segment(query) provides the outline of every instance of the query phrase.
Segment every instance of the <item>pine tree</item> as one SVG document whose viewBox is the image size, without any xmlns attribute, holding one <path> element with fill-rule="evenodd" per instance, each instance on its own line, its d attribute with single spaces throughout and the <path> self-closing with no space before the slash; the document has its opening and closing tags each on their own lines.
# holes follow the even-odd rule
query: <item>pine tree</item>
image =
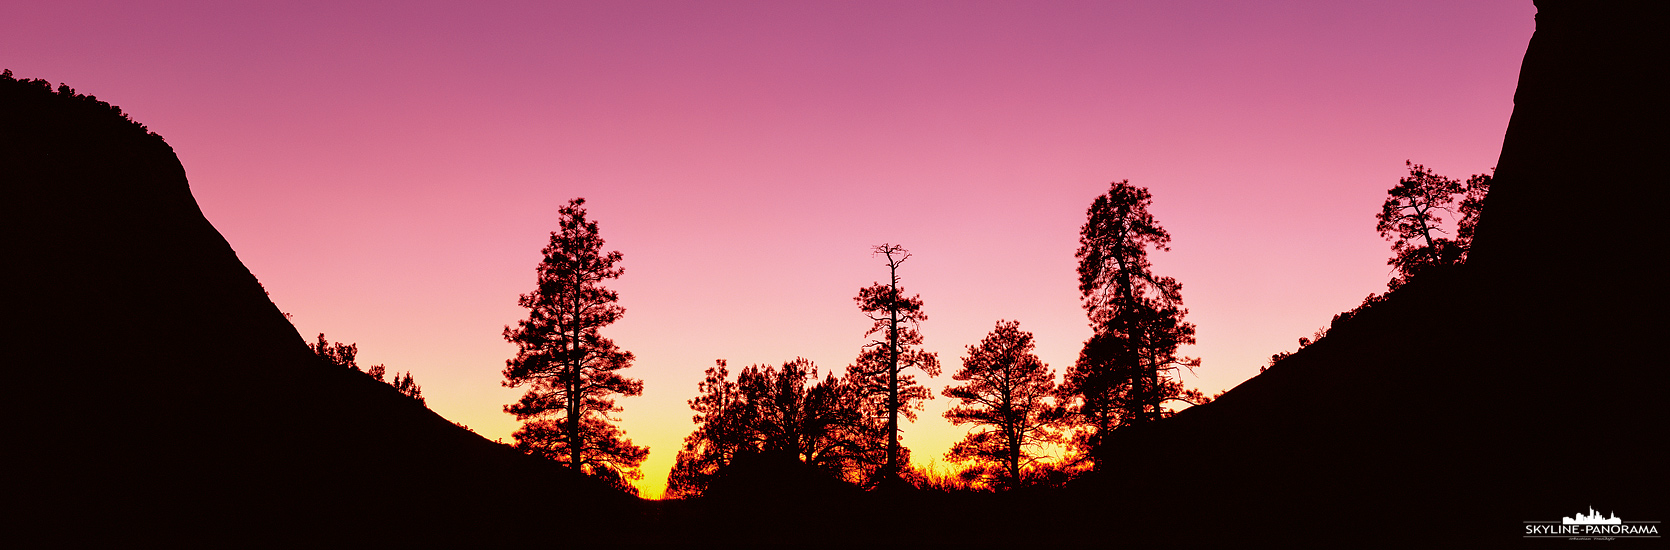
<svg viewBox="0 0 1670 550">
<path fill-rule="evenodd" d="M 1147 211 L 1153 200 L 1147 189 L 1131 186 L 1128 180 L 1112 183 L 1108 192 L 1096 198 L 1088 211 L 1077 254 L 1081 296 L 1094 333 L 1067 374 L 1063 392 L 1077 399 L 1070 412 L 1084 428 L 1075 435 L 1074 446 L 1094 460 L 1102 453 L 1105 435 L 1122 426 L 1151 422 L 1165 415 L 1162 403 L 1185 394 L 1180 382 L 1172 376 L 1178 368 L 1199 366 L 1199 360 L 1175 355 L 1179 346 L 1194 344 L 1195 326 L 1182 320 L 1188 311 L 1182 308 L 1181 284 L 1171 278 L 1153 275 L 1148 258 L 1148 249 L 1169 250 L 1170 236 Z"/>
<path fill-rule="evenodd" d="M 1410 175 L 1399 180 L 1398 185 L 1388 190 L 1388 196 L 1377 216 L 1377 231 L 1385 238 L 1393 241 L 1394 256 L 1387 262 L 1396 268 L 1397 273 L 1392 283 L 1394 288 L 1406 282 L 1418 272 L 1428 267 L 1459 263 L 1461 250 L 1452 239 L 1446 238 L 1439 212 L 1449 210 L 1455 195 L 1462 192 L 1462 183 L 1406 161 Z"/>
<path fill-rule="evenodd" d="M 911 255 L 903 246 L 884 244 L 872 248 L 875 254 L 885 257 L 890 276 L 888 284 L 876 283 L 861 290 L 855 301 L 873 324 L 865 336 L 881 335 L 880 339 L 871 341 L 849 370 L 867 401 L 873 416 L 886 419 L 880 430 L 885 444 L 885 459 L 873 482 L 898 481 L 902 462 L 908 458 L 899 442 L 899 416 L 914 421 L 923 401 L 933 397 L 928 389 L 916 382 L 914 375 L 905 372 L 915 367 L 931 377 L 939 374 L 940 368 L 936 354 L 917 349 L 924 341 L 917 325 L 927 319 L 919 294 L 905 298 L 897 270 Z"/>
<path fill-rule="evenodd" d="M 1466 261 L 1482 208 L 1492 177 L 1486 174 L 1476 174 L 1464 182 L 1443 176 L 1423 166 L 1406 161 L 1410 175 L 1400 179 L 1398 185 L 1388 190 L 1388 197 L 1376 217 L 1378 234 L 1392 242 L 1393 256 L 1386 262 L 1395 268 L 1395 275 L 1388 285 L 1393 289 L 1400 287 L 1421 271 L 1430 267 L 1456 265 Z M 1453 233 L 1446 228 L 1440 212 L 1460 215 Z"/>
<path fill-rule="evenodd" d="M 1032 333 L 1020 330 L 1018 322 L 1000 320 L 994 329 L 977 345 L 969 345 L 961 367 L 952 377 L 963 384 L 946 387 L 942 395 L 959 400 L 958 404 L 945 412 L 944 416 L 956 425 L 972 424 L 976 427 L 947 452 L 947 459 L 958 462 L 975 462 L 978 470 L 996 486 L 1012 489 L 1025 484 L 1027 470 L 1037 462 L 1039 447 L 1060 440 L 1054 428 L 1063 411 L 1050 402 L 1056 391 L 1055 374 L 1034 353 L 1035 345 Z"/>
<path fill-rule="evenodd" d="M 506 362 L 504 386 L 530 388 L 519 401 L 504 407 L 525 425 L 513 435 L 519 448 L 632 491 L 626 480 L 642 478 L 639 467 L 649 451 L 625 438 L 611 414 L 621 412 L 615 397 L 641 395 L 643 382 L 622 376 L 618 371 L 630 367 L 634 356 L 599 334 L 599 329 L 618 320 L 624 312 L 616 292 L 602 286 L 603 281 L 620 277 L 624 270 L 615 265 L 623 258 L 619 251 L 603 253 L 597 223 L 586 218 L 583 198 L 575 198 L 560 210 L 560 231 L 553 232 L 537 269 L 538 285 L 533 292 L 520 296 L 519 305 L 530 310 L 528 318 L 504 329 L 504 338 L 518 347 L 517 355 Z"/>
</svg>

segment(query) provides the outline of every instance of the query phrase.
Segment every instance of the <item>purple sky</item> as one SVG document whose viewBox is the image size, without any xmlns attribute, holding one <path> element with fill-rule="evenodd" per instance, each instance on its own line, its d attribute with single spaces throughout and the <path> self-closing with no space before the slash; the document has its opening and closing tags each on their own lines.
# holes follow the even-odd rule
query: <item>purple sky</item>
<svg viewBox="0 0 1670 550">
<path fill-rule="evenodd" d="M 1090 332 L 1077 299 L 1073 252 L 1089 201 L 1119 178 L 1152 190 L 1155 216 L 1174 235 L 1173 251 L 1154 255 L 1155 272 L 1179 279 L 1201 343 L 1184 351 L 1205 363 L 1186 383 L 1213 394 L 1253 376 L 1267 360 L 1385 285 L 1388 245 L 1375 234 L 1373 216 L 1409 158 L 1456 178 L 1494 166 L 1535 9 L 1528 0 L 1465 2 L 826 2 L 601 2 L 306 4 L 12 2 L 0 7 L 0 68 L 69 85 L 118 105 L 167 139 L 182 159 L 201 207 L 304 335 L 360 344 L 362 362 L 413 372 L 434 410 L 491 438 L 508 438 L 516 423 L 499 409 L 522 391 L 499 387 L 503 362 L 515 352 L 499 331 L 525 315 L 515 297 L 532 289 L 539 253 L 566 199 L 583 195 L 610 248 L 624 252 L 626 276 L 615 283 L 628 314 L 604 333 L 635 354 L 646 394 L 622 401 L 627 435 L 651 448 L 643 493 L 657 497 L 681 439 L 692 427 L 685 402 L 716 357 L 739 366 L 807 357 L 825 369 L 843 369 L 858 353 L 868 323 L 852 303 L 858 288 L 886 276 L 870 245 L 899 242 L 916 254 L 901 271 L 908 291 L 921 294 L 930 320 L 921 329 L 949 372 L 929 383 L 938 393 L 963 354 L 1001 319 L 1019 320 L 1051 367 L 1065 370 Z M 919 464 L 935 460 L 964 432 L 938 416 L 950 402 L 940 396 L 904 435 Z"/>
</svg>

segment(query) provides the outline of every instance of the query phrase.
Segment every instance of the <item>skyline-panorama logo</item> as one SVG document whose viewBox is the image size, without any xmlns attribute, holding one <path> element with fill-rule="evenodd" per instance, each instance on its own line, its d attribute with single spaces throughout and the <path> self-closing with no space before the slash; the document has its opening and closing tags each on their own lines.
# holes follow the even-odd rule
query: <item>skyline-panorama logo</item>
<svg viewBox="0 0 1670 550">
<path fill-rule="evenodd" d="M 1560 521 L 1525 521 L 1523 538 L 1567 538 L 1573 540 L 1609 540 L 1619 538 L 1661 538 L 1658 528 L 1661 521 L 1624 521 L 1613 512 L 1605 516 L 1590 506 L 1587 514 L 1579 513 L 1574 516 L 1562 517 Z"/>
</svg>

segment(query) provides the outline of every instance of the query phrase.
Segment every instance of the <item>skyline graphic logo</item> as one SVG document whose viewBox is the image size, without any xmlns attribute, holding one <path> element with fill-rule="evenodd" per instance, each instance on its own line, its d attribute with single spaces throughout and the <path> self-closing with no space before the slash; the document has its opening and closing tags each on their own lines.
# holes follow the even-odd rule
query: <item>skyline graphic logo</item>
<svg viewBox="0 0 1670 550">
<path fill-rule="evenodd" d="M 1562 517 L 1562 525 L 1618 525 L 1622 523 L 1620 519 L 1616 516 L 1615 512 L 1609 517 L 1603 517 L 1590 506 L 1588 516 L 1580 513 L 1573 517 Z"/>
<path fill-rule="evenodd" d="M 1522 538 L 1566 538 L 1572 540 L 1609 540 L 1621 538 L 1661 538 L 1659 531 L 1660 521 L 1624 521 L 1614 512 L 1604 516 L 1590 505 L 1588 513 L 1579 513 L 1572 516 L 1563 517 L 1558 521 L 1525 521 Z"/>
</svg>

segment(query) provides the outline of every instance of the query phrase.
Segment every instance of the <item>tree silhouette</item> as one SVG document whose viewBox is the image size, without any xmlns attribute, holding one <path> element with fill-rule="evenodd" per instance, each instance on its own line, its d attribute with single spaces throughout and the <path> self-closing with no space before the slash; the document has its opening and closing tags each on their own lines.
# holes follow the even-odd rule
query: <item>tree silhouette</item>
<svg viewBox="0 0 1670 550">
<path fill-rule="evenodd" d="M 1488 193 L 1493 174 L 1475 174 L 1463 183 L 1463 190 L 1459 202 L 1458 209 L 1461 219 L 1458 224 L 1456 243 L 1462 248 L 1461 261 L 1465 262 L 1471 250 L 1478 223 L 1483 210 L 1483 202 Z"/>
<path fill-rule="evenodd" d="M 1049 403 L 1056 390 L 1055 375 L 1034 353 L 1035 345 L 1032 333 L 1020 330 L 1017 321 L 999 321 L 994 329 L 977 345 L 967 346 L 967 353 L 953 379 L 965 383 L 944 388 L 943 395 L 960 401 L 943 414 L 956 425 L 973 424 L 977 427 L 948 451 L 947 458 L 957 462 L 973 461 L 998 487 L 1013 488 L 1021 486 L 1025 479 L 1025 470 L 1034 464 L 1039 456 L 1035 451 L 1039 446 L 1060 440 L 1053 428 L 1063 415 L 1061 409 Z"/>
<path fill-rule="evenodd" d="M 1082 300 L 1094 332 L 1067 374 L 1062 392 L 1077 399 L 1069 411 L 1083 428 L 1074 435 L 1074 446 L 1094 460 L 1102 451 L 1104 436 L 1120 426 L 1151 422 L 1164 416 L 1163 402 L 1184 396 L 1180 382 L 1169 376 L 1179 368 L 1199 366 L 1199 359 L 1176 356 L 1177 347 L 1194 343 L 1195 326 L 1182 320 L 1188 310 L 1182 308 L 1181 285 L 1172 278 L 1153 275 L 1148 258 L 1148 248 L 1167 251 L 1170 237 L 1147 210 L 1153 200 L 1147 189 L 1133 186 L 1126 180 L 1112 183 L 1108 192 L 1096 198 L 1089 209 L 1076 255 Z"/>
<path fill-rule="evenodd" d="M 863 431 L 861 412 L 855 405 L 856 392 L 848 380 L 835 378 L 832 373 L 819 381 L 817 366 L 809 360 L 797 358 L 776 368 L 764 365 L 750 366 L 739 373 L 738 384 L 748 405 L 758 449 L 763 453 L 789 456 L 832 474 L 841 475 L 847 471 L 862 452 L 861 445 L 863 438 L 855 435 Z"/>
<path fill-rule="evenodd" d="M 1382 237 L 1393 241 L 1394 256 L 1387 262 L 1397 270 L 1394 287 L 1405 282 L 1416 273 L 1430 266 L 1459 263 L 1461 250 L 1452 239 L 1444 238 L 1439 211 L 1447 211 L 1455 196 L 1463 190 L 1459 181 L 1436 174 L 1422 166 L 1406 161 L 1410 174 L 1399 180 L 1398 185 L 1388 190 L 1388 197 L 1377 217 L 1377 230 Z"/>
<path fill-rule="evenodd" d="M 358 371 L 359 368 L 355 361 L 357 354 L 357 344 L 345 344 L 338 342 L 328 342 L 323 333 L 319 333 L 316 342 L 308 345 L 315 355 L 326 362 L 337 366 Z"/>
<path fill-rule="evenodd" d="M 933 398 L 928 389 L 916 382 L 914 375 L 904 373 L 907 369 L 918 368 L 929 376 L 938 376 L 940 369 L 937 354 L 916 349 L 924 340 L 916 327 L 927 318 L 919 295 L 904 297 L 897 268 L 912 255 L 901 245 L 883 244 L 873 248 L 874 254 L 884 256 L 889 270 L 889 281 L 861 289 L 854 301 L 873 323 L 866 336 L 881 334 L 883 338 L 869 342 L 849 371 L 874 416 L 886 418 L 882 432 L 886 447 L 885 462 L 878 474 L 877 481 L 885 482 L 899 479 L 902 452 L 899 440 L 899 418 L 901 414 L 913 422 L 924 400 Z"/>
<path fill-rule="evenodd" d="M 602 286 L 603 281 L 620 277 L 623 270 L 615 265 L 623 258 L 619 251 L 602 253 L 603 239 L 599 236 L 597 222 L 587 220 L 583 198 L 576 198 L 560 209 L 560 230 L 551 233 L 550 243 L 542 250 L 544 258 L 537 268 L 538 284 L 533 292 L 519 296 L 519 305 L 530 310 L 528 318 L 504 329 L 504 338 L 518 347 L 517 355 L 505 363 L 505 387 L 530 386 L 522 398 L 504 409 L 525 423 L 513 436 L 522 451 L 552 459 L 570 468 L 608 481 L 625 490 L 632 491 L 625 480 L 642 478 L 638 468 L 649 450 L 631 444 L 609 414 L 621 411 L 614 397 L 641 395 L 642 381 L 623 377 L 618 371 L 630 367 L 634 356 L 599 334 L 599 329 L 618 320 L 624 312 L 617 293 Z"/>
<path fill-rule="evenodd" d="M 1419 272 L 1429 267 L 1461 264 L 1466 260 L 1492 176 L 1485 174 L 1475 174 L 1464 182 L 1440 175 L 1421 165 L 1406 161 L 1410 175 L 1400 179 L 1398 185 L 1388 190 L 1388 197 L 1376 217 L 1378 234 L 1392 242 L 1393 256 L 1386 262 L 1395 268 L 1394 278 L 1388 285 L 1394 289 L 1405 284 Z M 1461 215 L 1453 237 L 1448 237 L 1439 211 Z M 1458 211 L 1450 210 L 1459 200 Z"/>
<path fill-rule="evenodd" d="M 729 381 L 726 360 L 719 359 L 715 366 L 707 369 L 703 380 L 698 385 L 699 395 L 686 402 L 695 413 L 692 419 L 698 427 L 685 438 L 683 447 L 676 456 L 674 467 L 668 478 L 667 498 L 686 498 L 700 495 L 717 472 L 732 462 L 736 456 L 752 446 L 752 415 L 736 382 Z"/>
<path fill-rule="evenodd" d="M 388 383 L 402 394 L 420 403 L 426 402 L 422 396 L 421 386 L 418 385 L 409 371 L 403 375 L 397 375 Z M 373 368 L 383 368 L 381 364 Z"/>
<path fill-rule="evenodd" d="M 698 384 L 699 395 L 689 401 L 697 428 L 687 436 L 669 478 L 668 497 L 684 498 L 703 494 L 714 476 L 740 456 L 748 453 L 771 454 L 802 461 L 835 477 L 848 477 L 860 462 L 863 439 L 853 434 L 864 433 L 851 384 L 832 375 L 818 381 L 816 365 L 800 357 L 776 368 L 765 365 L 752 365 L 739 372 L 735 382 L 729 381 L 724 359 L 707 370 L 704 380 Z"/>
<path fill-rule="evenodd" d="M 319 333 L 316 343 L 308 344 L 309 349 L 322 360 L 332 365 L 357 371 L 361 370 L 356 362 L 357 352 L 357 344 L 346 344 L 328 341 L 323 333 Z M 424 403 L 420 385 L 416 384 L 409 371 L 403 375 L 398 375 L 392 380 L 384 380 L 387 370 L 385 365 L 377 364 L 362 372 L 376 380 L 388 384 L 404 395 L 420 403 Z"/>
</svg>

